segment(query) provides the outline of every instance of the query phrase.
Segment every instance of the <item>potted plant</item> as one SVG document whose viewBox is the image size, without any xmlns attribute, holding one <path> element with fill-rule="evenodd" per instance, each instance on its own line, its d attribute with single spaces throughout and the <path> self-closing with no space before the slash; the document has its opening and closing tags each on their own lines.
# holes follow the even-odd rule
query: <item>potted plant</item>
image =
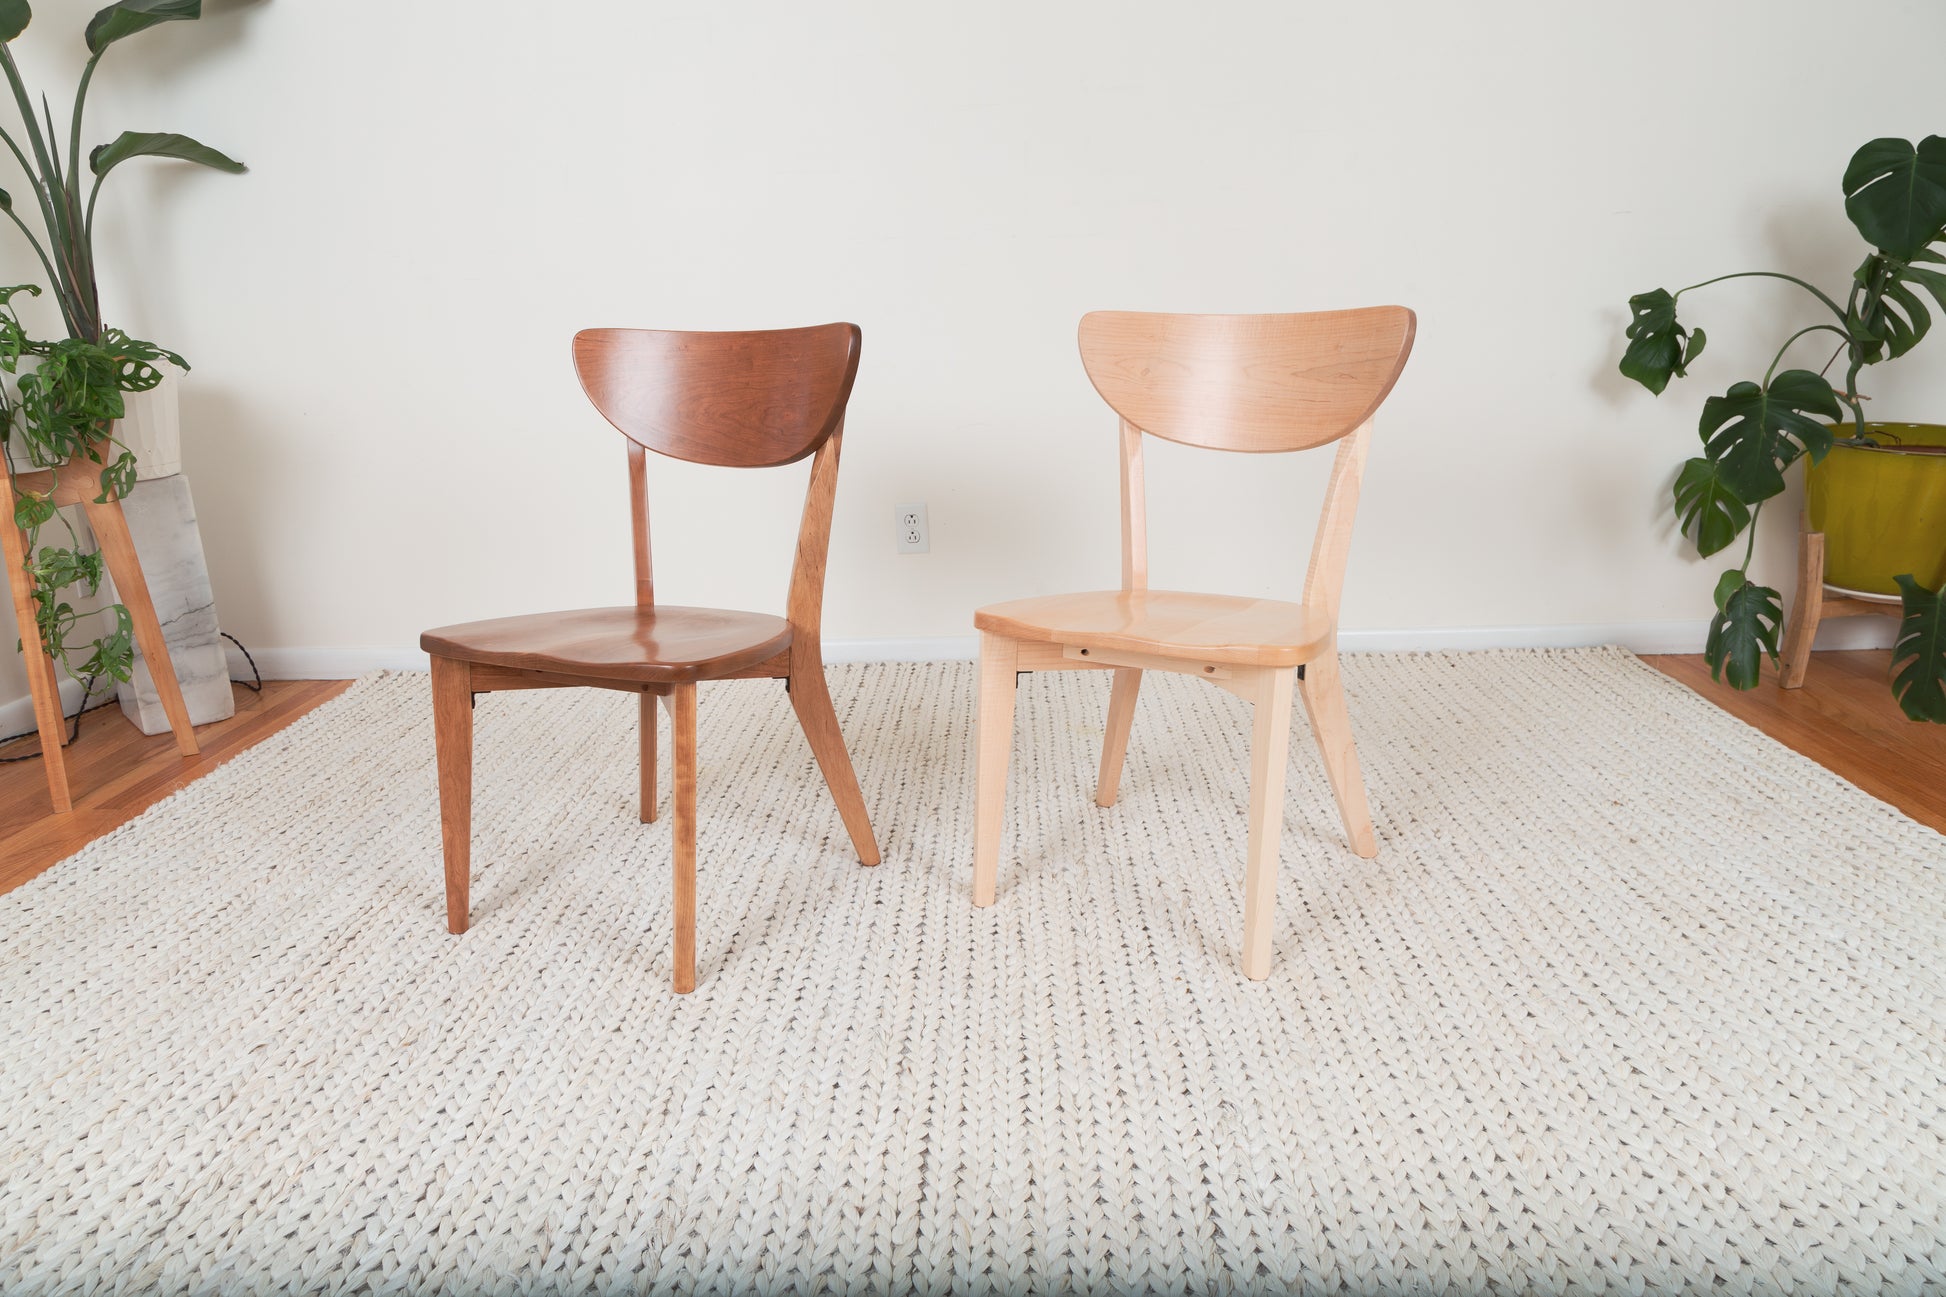
<svg viewBox="0 0 1946 1297">
<path fill-rule="evenodd" d="M 1899 592 L 1903 613 L 1894 653 L 1894 693 L 1908 717 L 1946 723 L 1946 516 L 1917 494 L 1939 466 L 1929 444 L 1946 444 L 1946 429 L 1872 423 L 1865 418 L 1858 378 L 1866 368 L 1910 352 L 1928 333 L 1932 319 L 1922 293 L 1946 310 L 1946 257 L 1933 246 L 1946 238 L 1946 139 L 1931 135 L 1918 144 L 1891 138 L 1874 139 L 1855 152 L 1841 182 L 1847 215 L 1872 248 L 1840 295 L 1829 295 L 1795 276 L 1763 270 L 1723 275 L 1671 293 L 1661 289 L 1632 296 L 1621 372 L 1658 395 L 1704 352 L 1706 334 L 1678 323 L 1676 306 L 1683 293 L 1734 278 L 1767 277 L 1795 284 L 1822 308 L 1821 318 L 1787 335 L 1760 381 L 1740 381 L 1705 401 L 1699 424 L 1702 453 L 1685 462 L 1673 486 L 1673 504 L 1682 529 L 1704 557 L 1720 552 L 1750 531 L 1742 563 L 1720 575 L 1705 655 L 1714 677 L 1746 690 L 1758 684 L 1765 655 L 1776 662 L 1782 611 L 1780 594 L 1749 579 L 1755 524 L 1765 502 L 1785 491 L 1785 472 L 1801 457 L 1812 465 L 1812 508 L 1832 522 L 1861 509 L 1851 494 L 1862 477 L 1881 493 L 1861 506 L 1864 513 L 1897 519 L 1897 533 L 1914 543 L 1883 561 L 1912 567 L 1876 574 L 1877 589 Z M 1809 368 L 1778 369 L 1795 344 L 1815 334 L 1836 340 L 1826 367 L 1845 359 L 1843 391 Z M 1852 453 L 1873 456 L 1881 471 L 1859 476 L 1843 465 Z M 1856 538 L 1833 534 L 1834 552 Z"/>
<path fill-rule="evenodd" d="M 116 435 L 130 395 L 153 391 L 164 380 L 163 360 L 188 369 L 179 356 L 103 325 L 92 241 L 96 204 L 104 179 L 119 164 L 137 157 L 174 158 L 236 174 L 244 165 L 182 134 L 128 131 L 80 156 L 86 93 L 104 53 L 116 43 L 164 22 L 199 19 L 201 0 L 122 0 L 97 11 L 84 30 L 89 55 L 73 98 L 64 151 L 45 96 L 37 113 L 10 49 L 32 18 L 27 0 L 0 0 L 0 68 L 19 115 L 15 130 L 0 129 L 0 137 L 24 172 L 43 238 L 22 217 L 11 192 L 0 188 L 0 209 L 20 230 L 44 267 L 69 337 L 56 342 L 34 341 L 21 324 L 11 299 L 22 293 L 39 295 L 34 285 L 0 291 L 0 369 L 15 379 L 14 394 L 0 393 L 0 450 L 17 472 L 54 467 L 79 454 L 101 465 L 102 499 L 126 494 L 137 477 L 134 457 Z M 41 632 L 49 649 L 76 675 L 104 675 L 126 682 L 133 666 L 127 612 L 118 604 L 107 610 L 113 626 L 77 664 L 65 636 L 79 615 L 62 598 L 62 590 L 79 582 L 93 594 L 102 580 L 100 556 L 81 552 L 79 545 L 38 547 L 41 530 L 60 516 L 47 501 L 15 489 L 13 519 L 29 535 L 28 558 Z"/>
</svg>

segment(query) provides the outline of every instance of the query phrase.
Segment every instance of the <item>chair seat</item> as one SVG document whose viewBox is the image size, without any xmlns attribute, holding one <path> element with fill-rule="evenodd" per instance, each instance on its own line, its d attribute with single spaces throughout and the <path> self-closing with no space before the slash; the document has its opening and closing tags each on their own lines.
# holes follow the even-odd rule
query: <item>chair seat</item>
<svg viewBox="0 0 1946 1297">
<path fill-rule="evenodd" d="M 792 645 L 792 627 L 781 617 L 760 613 L 661 605 L 650 608 L 612 607 L 517 616 L 461 624 L 426 631 L 420 645 L 429 654 L 483 664 L 626 682 L 677 683 L 728 676 L 777 656 Z"/>
<path fill-rule="evenodd" d="M 991 605 L 975 613 L 976 628 L 1018 639 L 1147 654 L 1221 664 L 1284 667 L 1305 663 L 1332 649 L 1336 629 L 1328 619 L 1295 603 L 1235 596 L 1155 590 L 1116 590 L 1037 597 Z"/>
</svg>

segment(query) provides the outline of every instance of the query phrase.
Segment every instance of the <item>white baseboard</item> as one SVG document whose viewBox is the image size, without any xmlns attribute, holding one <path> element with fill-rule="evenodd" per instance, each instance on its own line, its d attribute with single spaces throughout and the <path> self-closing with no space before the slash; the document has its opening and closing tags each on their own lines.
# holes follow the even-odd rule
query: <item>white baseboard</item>
<svg viewBox="0 0 1946 1297">
<path fill-rule="evenodd" d="M 1708 626 L 1700 620 L 1546 626 L 1470 627 L 1343 631 L 1339 641 L 1345 651 L 1459 651 L 1504 648 L 1566 648 L 1613 644 L 1644 654 L 1701 652 Z M 377 670 L 425 671 L 429 668 L 426 654 L 408 647 L 321 648 L 267 647 L 252 650 L 265 679 L 352 679 Z M 830 663 L 968 661 L 977 655 L 977 635 L 826 640 L 825 658 Z M 1862 617 L 1826 622 L 1819 631 L 1818 649 L 1884 648 L 1891 645 L 1897 624 L 1892 618 Z M 0 703 L 0 736 L 23 734 L 35 727 L 31 698 L 21 697 Z M 63 678 L 61 688 L 64 711 L 71 712 L 80 700 L 80 683 Z M 232 650 L 232 671 L 240 675 L 248 670 Z"/>
<path fill-rule="evenodd" d="M 1642 654 L 1701 652 L 1708 634 L 1706 621 L 1661 621 L 1632 623 L 1343 631 L 1339 640 L 1344 651 L 1459 651 L 1504 648 L 1570 648 L 1614 644 Z M 427 656 L 414 648 L 265 648 L 252 650 L 266 679 L 347 679 L 376 670 L 427 670 Z M 967 661 L 978 655 L 976 635 L 826 640 L 825 657 L 829 663 Z M 1891 618 L 1856 618 L 1829 622 L 1820 629 L 1819 649 L 1888 647 L 1896 624 Z"/>
<path fill-rule="evenodd" d="M 35 729 L 36 723 L 31 696 L 23 696 L 0 704 L 0 738 L 24 734 Z M 58 684 L 64 715 L 71 714 L 81 700 L 82 684 L 71 678 L 62 678 Z M 92 703 L 97 704 L 107 698 L 113 698 L 113 690 L 104 690 L 99 684 Z"/>
</svg>

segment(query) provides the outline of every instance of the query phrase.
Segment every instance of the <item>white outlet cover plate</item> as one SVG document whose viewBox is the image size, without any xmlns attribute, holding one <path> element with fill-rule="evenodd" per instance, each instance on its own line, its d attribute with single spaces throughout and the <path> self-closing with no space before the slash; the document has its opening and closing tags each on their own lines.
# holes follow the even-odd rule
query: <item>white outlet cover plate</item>
<svg viewBox="0 0 1946 1297">
<path fill-rule="evenodd" d="M 929 541 L 930 535 L 927 507 L 924 503 L 900 505 L 895 514 L 895 532 L 896 552 L 903 554 L 928 554 L 930 547 Z"/>
</svg>

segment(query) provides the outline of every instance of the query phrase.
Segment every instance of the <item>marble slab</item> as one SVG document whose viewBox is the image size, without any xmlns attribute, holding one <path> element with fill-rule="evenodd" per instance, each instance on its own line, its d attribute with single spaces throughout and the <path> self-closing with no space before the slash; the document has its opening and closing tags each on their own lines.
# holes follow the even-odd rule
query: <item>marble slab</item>
<svg viewBox="0 0 1946 1297">
<path fill-rule="evenodd" d="M 235 713 L 228 661 L 220 631 L 188 477 L 180 474 L 140 481 L 123 503 L 123 509 L 192 723 L 198 725 L 227 718 Z M 148 667 L 138 650 L 132 680 L 118 686 L 117 693 L 123 713 L 146 734 L 166 733 L 169 726 Z"/>
</svg>

